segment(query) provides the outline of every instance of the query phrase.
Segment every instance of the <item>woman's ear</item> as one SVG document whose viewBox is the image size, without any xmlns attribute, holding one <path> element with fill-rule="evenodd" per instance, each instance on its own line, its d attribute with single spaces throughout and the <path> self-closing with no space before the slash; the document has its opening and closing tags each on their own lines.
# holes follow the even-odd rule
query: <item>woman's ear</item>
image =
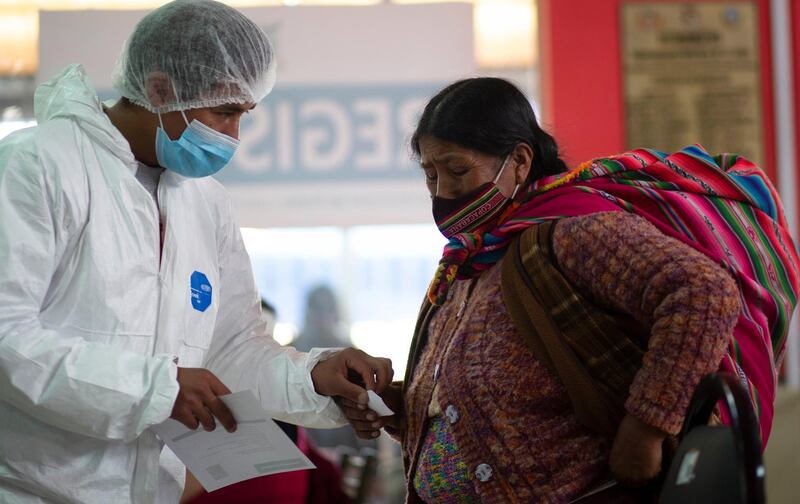
<svg viewBox="0 0 800 504">
<path fill-rule="evenodd" d="M 165 105 L 172 103 L 177 99 L 171 82 L 166 73 L 157 71 L 149 74 L 145 81 L 145 89 L 147 97 L 151 105 L 157 109 Z"/>
<path fill-rule="evenodd" d="M 534 155 L 532 148 L 527 143 L 519 143 L 514 149 L 511 154 L 511 159 L 513 164 L 515 176 L 515 182 L 518 184 L 524 184 L 528 179 L 529 174 L 532 167 Z"/>
</svg>

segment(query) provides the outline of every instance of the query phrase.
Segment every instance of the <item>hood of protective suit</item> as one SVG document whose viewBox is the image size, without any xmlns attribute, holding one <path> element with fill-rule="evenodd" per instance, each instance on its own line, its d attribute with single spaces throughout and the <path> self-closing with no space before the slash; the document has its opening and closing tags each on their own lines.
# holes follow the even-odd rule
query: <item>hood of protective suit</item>
<svg viewBox="0 0 800 504">
<path fill-rule="evenodd" d="M 36 119 L 39 125 L 58 118 L 74 120 L 80 128 L 128 165 L 136 167 L 135 159 L 127 141 L 111 122 L 103 111 L 102 104 L 82 65 L 74 64 L 67 67 L 52 79 L 40 85 L 34 94 L 34 110 Z"/>
</svg>

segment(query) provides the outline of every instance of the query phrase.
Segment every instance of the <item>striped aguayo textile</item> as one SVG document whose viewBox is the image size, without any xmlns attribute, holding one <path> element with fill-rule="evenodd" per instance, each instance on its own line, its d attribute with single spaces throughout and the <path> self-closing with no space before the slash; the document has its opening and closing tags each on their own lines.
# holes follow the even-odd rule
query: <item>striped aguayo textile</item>
<svg viewBox="0 0 800 504">
<path fill-rule="evenodd" d="M 796 304 L 799 285 L 798 256 L 776 191 L 760 167 L 739 156 L 727 154 L 712 157 L 698 145 L 669 154 L 643 148 L 615 156 L 589 161 L 570 171 L 539 180 L 528 188 L 528 199 L 507 209 L 497 227 L 479 237 L 456 235 L 448 243 L 429 294 L 431 298 L 443 296 L 453 279 L 475 277 L 500 259 L 515 236 L 532 225 L 562 218 L 607 211 L 627 211 L 644 217 L 666 234 L 680 240 L 717 261 L 735 277 L 741 294 L 742 311 L 734 330 L 732 343 L 719 369 L 738 375 L 749 390 L 761 425 L 762 440 L 767 441 L 772 423 L 774 396 L 791 314 Z"/>
</svg>

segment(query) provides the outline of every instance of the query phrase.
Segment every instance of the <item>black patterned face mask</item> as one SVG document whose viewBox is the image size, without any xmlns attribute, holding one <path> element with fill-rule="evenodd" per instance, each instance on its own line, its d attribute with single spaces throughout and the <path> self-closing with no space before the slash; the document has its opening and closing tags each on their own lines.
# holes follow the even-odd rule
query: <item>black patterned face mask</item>
<svg viewBox="0 0 800 504">
<path fill-rule="evenodd" d="M 474 232 L 485 227 L 490 227 L 506 206 L 513 198 L 519 187 L 515 188 L 514 195 L 507 197 L 498 189 L 497 182 L 504 171 L 510 155 L 505 158 L 494 180 L 483 184 L 468 194 L 454 198 L 445 198 L 437 196 L 432 197 L 432 213 L 437 226 L 443 235 L 448 239 L 458 234 L 468 232 Z"/>
</svg>

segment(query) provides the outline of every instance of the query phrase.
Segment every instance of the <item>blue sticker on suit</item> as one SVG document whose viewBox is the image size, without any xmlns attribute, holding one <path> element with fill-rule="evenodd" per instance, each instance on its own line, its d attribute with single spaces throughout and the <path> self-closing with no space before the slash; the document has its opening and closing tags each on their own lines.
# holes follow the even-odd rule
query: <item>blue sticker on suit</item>
<svg viewBox="0 0 800 504">
<path fill-rule="evenodd" d="M 205 274 L 194 270 L 190 278 L 191 298 L 191 303 L 193 308 L 198 311 L 203 312 L 209 307 L 212 301 L 212 286 Z"/>
</svg>

